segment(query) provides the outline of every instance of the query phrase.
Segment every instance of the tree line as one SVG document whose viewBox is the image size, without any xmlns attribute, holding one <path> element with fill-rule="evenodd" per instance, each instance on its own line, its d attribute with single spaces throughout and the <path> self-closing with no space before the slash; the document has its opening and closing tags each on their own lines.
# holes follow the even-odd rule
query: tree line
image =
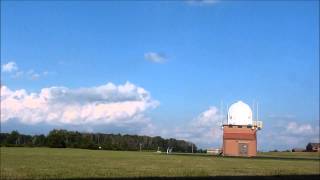
<svg viewBox="0 0 320 180">
<path fill-rule="evenodd" d="M 21 134 L 17 131 L 13 131 L 10 133 L 0 133 L 1 146 L 12 146 L 35 147 L 67 148 L 97 149 L 112 150 L 116 150 L 137 151 L 141 150 L 148 151 L 158 151 L 156 150 L 165 151 L 169 148 L 172 148 L 174 152 L 192 152 L 197 152 L 197 148 L 195 144 L 182 140 L 177 140 L 173 138 L 165 139 L 159 136 L 152 137 L 148 136 L 128 135 L 114 134 L 92 133 L 86 133 L 75 131 L 71 131 L 60 129 L 55 129 L 50 131 L 48 135 L 29 135 Z"/>
</svg>

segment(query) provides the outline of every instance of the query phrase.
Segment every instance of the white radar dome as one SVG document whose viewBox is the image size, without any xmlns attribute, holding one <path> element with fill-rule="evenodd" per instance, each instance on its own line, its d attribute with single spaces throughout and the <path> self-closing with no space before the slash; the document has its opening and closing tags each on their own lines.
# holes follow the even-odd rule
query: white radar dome
<svg viewBox="0 0 320 180">
<path fill-rule="evenodd" d="M 250 107 L 245 103 L 241 101 L 239 101 L 231 105 L 228 111 L 228 124 L 237 125 L 252 125 L 253 123 L 252 111 Z"/>
</svg>

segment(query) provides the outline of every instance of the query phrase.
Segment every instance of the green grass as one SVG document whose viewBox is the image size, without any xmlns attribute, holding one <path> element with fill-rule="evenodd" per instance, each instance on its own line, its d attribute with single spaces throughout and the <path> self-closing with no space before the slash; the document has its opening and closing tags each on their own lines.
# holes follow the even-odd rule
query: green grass
<svg viewBox="0 0 320 180">
<path fill-rule="evenodd" d="M 318 152 L 269 152 L 265 153 L 258 153 L 260 154 L 257 156 L 263 157 L 273 157 L 290 158 L 296 158 L 313 159 L 320 159 L 320 153 Z"/>
<path fill-rule="evenodd" d="M 262 175 L 266 176 L 279 175 L 319 175 L 320 160 L 301 159 L 303 160 L 281 159 L 228 158 L 209 156 L 181 155 L 168 155 L 149 152 L 101 151 L 95 150 L 73 149 L 33 148 L 7 148 L 1 147 L 1 179 L 30 178 L 30 179 L 49 178 L 81 178 L 89 177 L 93 178 L 98 177 L 138 177 L 163 176 L 167 177 L 186 176 L 221 176 Z M 318 157 L 318 153 L 294 153 L 293 157 Z M 275 157 L 282 156 L 282 153 L 277 153 Z M 292 156 L 285 152 L 284 156 Z M 263 156 L 269 155 L 263 152 Z M 273 153 L 268 156 L 275 156 Z"/>
</svg>

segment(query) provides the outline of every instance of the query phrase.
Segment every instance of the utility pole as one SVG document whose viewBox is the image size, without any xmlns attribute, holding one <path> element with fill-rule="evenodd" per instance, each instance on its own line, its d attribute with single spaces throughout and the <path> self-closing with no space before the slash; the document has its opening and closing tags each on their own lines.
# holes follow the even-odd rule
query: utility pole
<svg viewBox="0 0 320 180">
<path fill-rule="evenodd" d="M 192 154 L 193 152 L 193 142 L 192 144 Z"/>
</svg>

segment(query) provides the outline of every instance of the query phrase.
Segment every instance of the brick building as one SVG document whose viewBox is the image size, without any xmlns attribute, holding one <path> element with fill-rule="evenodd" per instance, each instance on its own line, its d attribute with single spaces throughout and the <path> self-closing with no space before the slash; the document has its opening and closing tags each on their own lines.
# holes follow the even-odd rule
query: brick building
<svg viewBox="0 0 320 180">
<path fill-rule="evenodd" d="M 306 151 L 311 152 L 320 152 L 320 143 L 308 143 L 306 147 Z"/>
<path fill-rule="evenodd" d="M 257 152 L 257 131 L 262 128 L 262 121 L 253 121 L 253 114 L 250 107 L 246 104 L 241 101 L 239 101 L 230 106 L 228 113 L 228 123 L 223 125 L 223 154 L 226 156 L 247 156 L 249 157 L 256 156 Z"/>
</svg>

